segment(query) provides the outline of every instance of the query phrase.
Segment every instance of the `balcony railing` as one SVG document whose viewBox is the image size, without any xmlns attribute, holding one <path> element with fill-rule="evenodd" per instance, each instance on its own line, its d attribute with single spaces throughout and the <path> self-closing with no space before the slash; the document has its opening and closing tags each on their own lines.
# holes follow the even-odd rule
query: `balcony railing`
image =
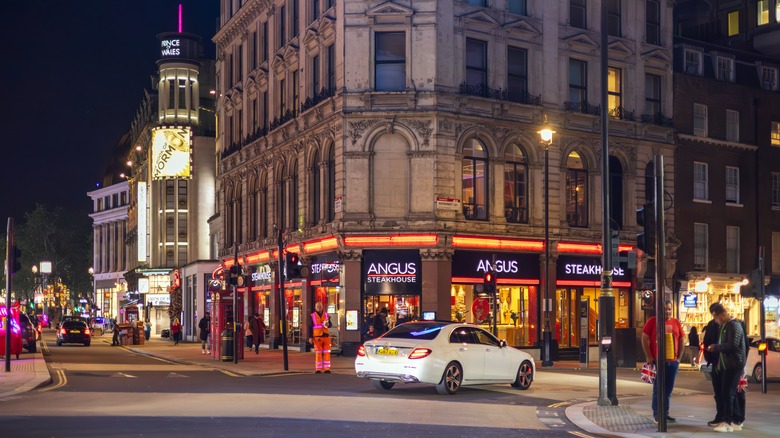
<svg viewBox="0 0 780 438">
<path fill-rule="evenodd" d="M 312 97 L 308 97 L 301 106 L 301 113 L 315 106 L 321 102 L 333 96 L 335 91 L 326 88 L 322 88 L 320 92 L 316 95 Z"/>
<path fill-rule="evenodd" d="M 615 108 L 610 109 L 608 113 L 610 117 L 622 120 L 636 121 L 635 112 L 633 111 L 629 111 L 624 108 L 620 106 Z"/>
<path fill-rule="evenodd" d="M 292 110 L 289 110 L 281 116 L 276 118 L 272 121 L 268 130 L 272 131 L 277 128 L 296 117 L 296 112 Z"/>
<path fill-rule="evenodd" d="M 489 87 L 484 83 L 473 85 L 464 82 L 460 84 L 459 94 L 464 95 L 468 95 L 494 99 L 508 101 L 537 106 L 541 106 L 541 95 L 536 96 L 532 95 L 525 91 L 514 91 L 502 89 L 494 89 Z"/>
<path fill-rule="evenodd" d="M 589 104 L 587 101 L 572 102 L 571 101 L 567 102 L 564 102 L 565 111 L 570 112 L 576 112 L 584 114 L 597 115 L 601 115 L 601 107 Z"/>
<path fill-rule="evenodd" d="M 659 112 L 652 115 L 646 114 L 641 115 L 641 123 L 653 124 L 665 127 L 673 127 L 673 119 L 665 116 L 663 113 Z"/>
<path fill-rule="evenodd" d="M 505 207 L 505 218 L 508 223 L 527 223 L 528 219 L 527 215 L 528 211 L 526 207 Z"/>
</svg>

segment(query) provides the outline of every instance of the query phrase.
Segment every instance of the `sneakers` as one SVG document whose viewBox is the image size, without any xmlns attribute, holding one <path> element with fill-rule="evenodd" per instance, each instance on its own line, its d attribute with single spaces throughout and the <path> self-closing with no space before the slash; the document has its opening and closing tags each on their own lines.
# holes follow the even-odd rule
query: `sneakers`
<svg viewBox="0 0 780 438">
<path fill-rule="evenodd" d="M 668 415 L 666 417 L 666 422 L 669 423 L 676 423 L 676 419 L 675 418 Z M 654 417 L 653 420 L 654 424 L 658 424 L 659 420 L 658 417 Z"/>
<path fill-rule="evenodd" d="M 206 351 L 204 350 L 202 350 L 202 354 L 205 355 L 206 353 Z"/>
<path fill-rule="evenodd" d="M 732 423 L 731 426 L 734 432 L 735 431 L 742 431 L 743 427 L 743 423 Z"/>
<path fill-rule="evenodd" d="M 715 427 L 721 424 L 722 422 L 721 420 L 716 418 L 716 419 L 713 420 L 708 422 L 707 425 L 711 427 Z"/>
<path fill-rule="evenodd" d="M 732 426 L 728 423 L 723 422 L 718 425 L 718 426 L 714 428 L 714 431 L 719 432 L 733 432 L 734 430 Z"/>
</svg>

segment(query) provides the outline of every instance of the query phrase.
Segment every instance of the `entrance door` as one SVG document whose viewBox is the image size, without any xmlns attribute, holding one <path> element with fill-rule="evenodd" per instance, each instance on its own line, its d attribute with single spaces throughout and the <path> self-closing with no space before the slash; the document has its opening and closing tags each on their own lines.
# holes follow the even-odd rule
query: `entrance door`
<svg viewBox="0 0 780 438">
<path fill-rule="evenodd" d="M 559 348 L 579 347 L 579 330 L 578 305 L 579 301 L 577 288 L 569 289 L 556 289 L 555 330 L 555 336 L 557 337 Z"/>
</svg>

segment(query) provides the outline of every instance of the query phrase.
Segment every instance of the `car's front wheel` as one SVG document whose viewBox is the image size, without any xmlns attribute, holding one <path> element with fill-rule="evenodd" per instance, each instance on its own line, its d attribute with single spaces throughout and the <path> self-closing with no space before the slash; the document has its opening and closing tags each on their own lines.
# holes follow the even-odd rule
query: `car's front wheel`
<svg viewBox="0 0 780 438">
<path fill-rule="evenodd" d="M 761 363 L 758 363 L 754 368 L 752 374 L 753 380 L 758 383 L 761 383 L 763 379 L 764 375 L 763 368 Z"/>
<path fill-rule="evenodd" d="M 33 342 L 29 344 L 27 350 L 31 353 L 36 353 L 37 349 L 37 347 L 36 342 L 33 341 Z"/>
<path fill-rule="evenodd" d="M 533 372 L 533 368 L 532 364 L 528 361 L 523 361 L 519 367 L 516 378 L 512 386 L 513 387 L 523 390 L 527 390 L 531 386 L 534 377 Z"/>
<path fill-rule="evenodd" d="M 388 390 L 392 389 L 395 383 L 394 382 L 390 382 L 378 380 L 371 380 L 372 383 L 375 388 L 381 390 Z"/>
<path fill-rule="evenodd" d="M 463 374 L 461 366 L 455 362 L 450 362 L 445 369 L 440 382 L 436 386 L 438 393 L 444 395 L 451 395 L 456 393 L 461 386 L 463 378 Z"/>
</svg>

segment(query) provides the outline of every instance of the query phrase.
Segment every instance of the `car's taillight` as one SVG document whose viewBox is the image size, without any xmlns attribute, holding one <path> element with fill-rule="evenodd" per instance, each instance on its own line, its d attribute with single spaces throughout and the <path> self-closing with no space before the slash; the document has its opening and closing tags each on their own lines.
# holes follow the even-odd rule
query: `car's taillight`
<svg viewBox="0 0 780 438">
<path fill-rule="evenodd" d="M 419 359 L 424 358 L 431 354 L 432 350 L 425 348 L 415 348 L 410 354 L 408 358 L 411 359 Z"/>
<path fill-rule="evenodd" d="M 88 328 L 86 328 L 84 332 L 85 335 L 90 335 L 90 329 Z"/>
<path fill-rule="evenodd" d="M 364 357 L 366 356 L 365 348 L 364 345 L 361 344 L 358 349 L 357 352 L 357 356 Z"/>
<path fill-rule="evenodd" d="M 65 328 L 61 328 L 60 331 L 61 334 L 66 334 L 66 332 Z"/>
</svg>

